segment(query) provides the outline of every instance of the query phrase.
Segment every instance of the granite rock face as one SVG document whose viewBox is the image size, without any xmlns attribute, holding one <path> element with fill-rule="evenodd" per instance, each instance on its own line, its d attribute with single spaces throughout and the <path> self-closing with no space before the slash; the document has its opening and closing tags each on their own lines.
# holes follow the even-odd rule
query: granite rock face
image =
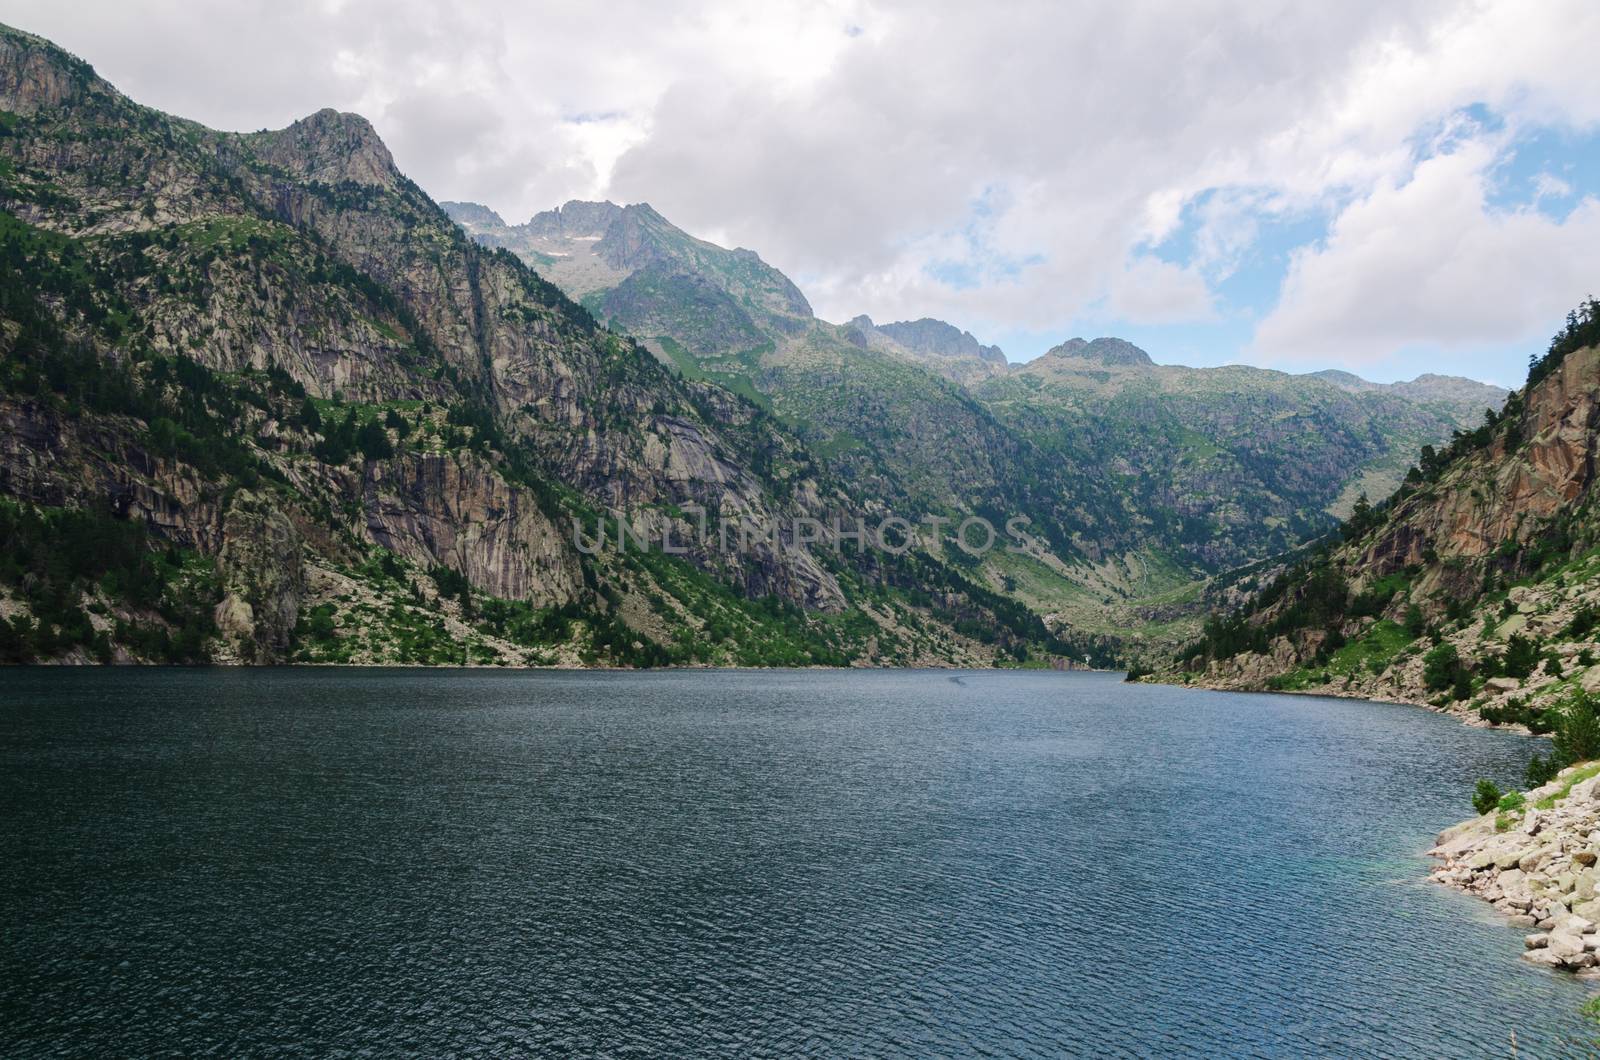
<svg viewBox="0 0 1600 1060">
<path fill-rule="evenodd" d="M 286 662 L 306 589 L 303 542 L 296 524 L 269 498 L 242 489 L 234 494 L 223 517 L 222 543 L 217 557 L 225 595 L 217 607 L 217 625 L 242 661 L 257 663 Z"/>
<path fill-rule="evenodd" d="M 1591 615 L 1600 614 L 1600 564 L 1587 558 L 1600 536 L 1600 520 L 1595 517 L 1596 454 L 1600 447 L 1600 349 L 1585 345 L 1565 354 L 1549 373 L 1511 399 L 1504 418 L 1481 430 L 1481 444 L 1467 448 L 1428 476 L 1418 475 L 1361 529 L 1320 560 L 1273 589 L 1272 603 L 1260 607 L 1243 598 L 1250 624 L 1278 631 L 1265 648 L 1187 662 L 1187 681 L 1245 690 L 1288 686 L 1298 690 L 1425 704 L 1455 711 L 1476 724 L 1540 714 L 1578 692 L 1600 692 L 1600 666 Z M 1330 667 L 1324 639 L 1336 633 L 1339 641 L 1371 645 L 1361 666 Z M 1317 591 L 1320 610 L 1329 610 L 1329 586 L 1340 587 L 1339 613 L 1289 630 Z M 1426 658 L 1448 648 L 1458 663 L 1442 680 L 1437 668 L 1430 678 Z M 1428 631 L 1428 637 L 1396 650 L 1401 627 Z"/>
</svg>

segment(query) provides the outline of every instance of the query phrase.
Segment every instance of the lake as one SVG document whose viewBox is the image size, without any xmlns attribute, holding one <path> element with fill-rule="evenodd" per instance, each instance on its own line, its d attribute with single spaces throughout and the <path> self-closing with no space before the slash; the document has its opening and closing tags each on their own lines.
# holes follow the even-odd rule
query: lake
<svg viewBox="0 0 1600 1060">
<path fill-rule="evenodd" d="M 1113 675 L 1037 672 L 832 671 L 611 673 L 370 670 L 0 670 L 0 1055 L 524 1053 L 1211 1056 L 1509 1056 L 1513 1030 L 1523 1058 L 1581 1053 L 1600 1031 L 1576 1015 L 1591 986 L 1520 962 L 1521 937 L 1482 903 L 1425 881 L 1432 835 L 1468 815 L 1477 777 L 1515 784 L 1538 742 L 1398 705 L 1124 685 Z"/>
</svg>

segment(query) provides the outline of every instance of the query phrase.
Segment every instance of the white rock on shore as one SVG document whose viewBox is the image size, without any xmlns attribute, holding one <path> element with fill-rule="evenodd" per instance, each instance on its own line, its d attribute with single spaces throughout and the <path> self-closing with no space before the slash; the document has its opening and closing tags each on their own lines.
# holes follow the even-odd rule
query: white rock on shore
<svg viewBox="0 0 1600 1060">
<path fill-rule="evenodd" d="M 1442 832 L 1430 854 L 1442 862 L 1431 872 L 1434 880 L 1488 900 L 1515 925 L 1539 929 L 1524 938 L 1526 961 L 1600 976 L 1600 896 L 1600 779 L 1592 765 L 1570 767 L 1545 786 L 1527 792 L 1523 809 L 1492 812 Z M 1549 808 L 1538 808 L 1546 798 L 1552 800 Z"/>
</svg>

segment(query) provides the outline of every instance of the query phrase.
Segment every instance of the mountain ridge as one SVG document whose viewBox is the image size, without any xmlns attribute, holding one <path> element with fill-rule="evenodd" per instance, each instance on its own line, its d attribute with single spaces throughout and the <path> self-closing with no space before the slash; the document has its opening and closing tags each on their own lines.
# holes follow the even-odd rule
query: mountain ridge
<svg viewBox="0 0 1600 1060">
<path fill-rule="evenodd" d="M 807 317 L 798 304 L 774 319 L 727 306 L 737 293 L 724 277 L 735 255 L 678 232 L 654 209 L 640 234 L 659 241 L 662 254 L 690 244 L 701 256 L 675 255 L 683 269 L 667 279 L 643 264 L 629 273 L 611 258 L 602 285 L 579 265 L 630 206 L 572 203 L 536 216 L 590 241 L 579 246 L 543 244 L 578 260 L 563 263 L 524 246 L 525 259 L 690 378 L 708 378 L 762 402 L 806 439 L 849 484 L 903 510 L 961 518 L 999 508 L 1028 512 L 1051 546 L 1028 561 L 987 562 L 984 574 L 995 589 L 1024 592 L 1030 605 L 1069 625 L 1089 623 L 1110 634 L 1143 636 L 1153 615 L 1176 636 L 1184 622 L 1197 622 L 1202 581 L 1237 564 L 1259 561 L 1326 531 L 1366 493 L 1376 496 L 1394 488 L 1417 444 L 1441 442 L 1503 400 L 1504 391 L 1466 386 L 1438 401 L 1380 386 L 1343 389 L 1328 380 L 1245 367 L 1202 369 L 1161 365 L 1134 344 L 1113 337 L 1068 340 L 1032 362 L 1005 365 L 1003 352 L 944 322 L 926 319 L 881 325 L 862 315 L 838 326 Z M 515 243 L 516 233 L 485 232 L 468 221 L 467 229 L 495 246 Z M 588 212 L 583 230 L 559 219 L 574 210 Z"/>
<path fill-rule="evenodd" d="M 1197 619 L 1198 588 L 1211 573 L 1301 542 L 1331 524 L 1333 510 L 1415 438 L 1444 439 L 1454 414 L 1391 395 L 1345 395 L 1329 383 L 1253 371 L 1162 367 L 1122 339 L 1069 344 L 1074 353 L 1007 368 L 973 336 L 928 319 L 865 329 L 816 319 L 802 291 L 756 254 L 692 238 L 645 204 L 569 203 L 510 234 L 471 233 L 403 173 L 366 119 L 322 109 L 276 131 L 227 134 L 139 106 L 48 42 L 0 29 L 0 170 L 6 325 L 0 332 L 0 410 L 13 439 L 0 453 L 0 492 L 24 561 L 0 570 L 6 654 L 66 658 L 592 663 L 1019 662 L 1045 652 L 1109 661 L 1127 636 L 1172 638 Z M 941 523 L 1031 521 L 1025 549 L 972 558 L 934 542 L 904 555 L 849 554 L 830 530 L 815 542 L 783 539 L 783 526 L 893 516 Z M 56 571 L 42 546 L 51 532 L 108 536 L 140 547 L 103 550 L 127 569 Z M 689 542 L 686 551 L 590 555 L 565 526 L 623 520 L 645 540 Z M 711 516 L 752 527 L 730 550 L 695 532 Z M 968 387 L 936 369 L 954 363 L 984 366 L 989 377 Z M 504 225 L 494 211 L 452 203 L 467 225 Z"/>
<path fill-rule="evenodd" d="M 1425 447 L 1398 490 L 1380 504 L 1362 507 L 1345 522 L 1340 539 L 1273 575 L 1236 588 L 1234 606 L 1214 612 L 1201 639 L 1181 652 L 1170 678 L 1217 687 L 1319 691 L 1427 704 L 1482 724 L 1515 724 L 1546 732 L 1575 693 L 1600 691 L 1593 636 L 1600 607 L 1600 492 L 1596 488 L 1600 435 L 1600 305 L 1590 301 L 1576 313 L 1501 412 L 1441 450 Z"/>
<path fill-rule="evenodd" d="M 786 524 L 869 515 L 758 404 L 671 371 L 635 342 L 611 332 L 512 254 L 475 243 L 405 175 L 365 119 L 324 109 L 275 132 L 222 133 L 136 105 L 48 41 L 0 27 L 0 106 L 10 115 L 0 136 L 0 423 L 0 523 L 12 548 L 0 570 L 0 656 L 13 661 L 452 662 L 549 665 L 948 663 L 1100 649 L 1066 643 L 1030 614 L 927 553 L 873 556 L 782 537 Z M 643 540 L 688 542 L 686 549 L 585 553 L 565 524 L 623 518 Z M 725 548 L 696 534 L 695 509 L 751 529 Z M 76 549 L 63 567 L 47 543 L 63 535 L 114 544 Z"/>
</svg>

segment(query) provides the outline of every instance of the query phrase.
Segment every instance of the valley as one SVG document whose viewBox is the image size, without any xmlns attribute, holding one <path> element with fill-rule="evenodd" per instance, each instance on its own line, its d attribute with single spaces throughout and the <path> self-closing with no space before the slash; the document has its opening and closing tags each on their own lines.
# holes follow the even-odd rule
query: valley
<svg viewBox="0 0 1600 1060">
<path fill-rule="evenodd" d="M 684 378 L 715 383 L 762 405 L 828 464 L 852 492 L 910 517 L 1025 514 L 1041 540 L 1026 556 L 987 556 L 978 569 L 988 589 L 1014 597 L 1058 627 L 1109 638 L 1140 662 L 1162 660 L 1199 633 L 1209 581 L 1322 536 L 1347 515 L 1360 495 L 1385 496 L 1397 486 L 1420 447 L 1474 426 L 1507 395 L 1499 388 L 1441 375 L 1381 386 L 1345 373 L 1289 374 L 1241 366 L 1207 369 L 1157 365 L 1147 352 L 1120 339 L 1068 340 L 1029 363 L 1010 364 L 1001 350 L 939 320 L 878 324 L 863 315 L 837 326 L 815 318 L 800 289 L 749 249 L 726 249 L 689 236 L 644 203 L 571 202 L 514 226 L 478 203 L 445 203 L 445 210 L 480 244 L 511 250 L 615 329 L 629 332 Z"/>
</svg>

